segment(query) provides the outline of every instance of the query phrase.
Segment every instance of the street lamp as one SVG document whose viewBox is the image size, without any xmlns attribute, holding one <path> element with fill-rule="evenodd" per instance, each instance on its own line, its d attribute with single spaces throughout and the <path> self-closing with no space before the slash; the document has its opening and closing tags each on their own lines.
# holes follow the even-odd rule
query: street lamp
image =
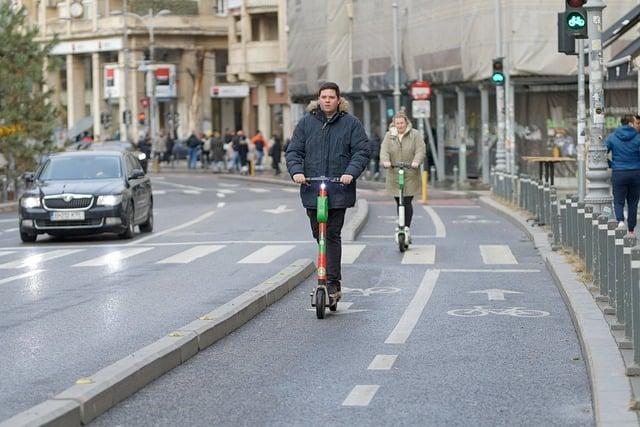
<svg viewBox="0 0 640 427">
<path fill-rule="evenodd" d="M 147 78 L 151 87 L 151 96 L 149 120 L 150 135 L 152 145 L 151 152 L 151 156 L 153 160 L 153 168 L 154 172 L 158 172 L 159 168 L 159 162 L 156 155 L 157 149 L 157 126 L 156 113 L 157 109 L 156 88 L 156 71 L 154 66 L 155 58 L 154 22 L 157 17 L 173 14 L 170 10 L 165 9 L 161 10 L 154 15 L 153 9 L 149 9 L 149 13 L 143 16 L 130 12 L 114 11 L 111 15 L 121 15 L 130 16 L 140 21 L 146 27 L 149 34 L 149 63 L 147 67 Z M 126 63 L 127 58 L 124 59 Z"/>
</svg>

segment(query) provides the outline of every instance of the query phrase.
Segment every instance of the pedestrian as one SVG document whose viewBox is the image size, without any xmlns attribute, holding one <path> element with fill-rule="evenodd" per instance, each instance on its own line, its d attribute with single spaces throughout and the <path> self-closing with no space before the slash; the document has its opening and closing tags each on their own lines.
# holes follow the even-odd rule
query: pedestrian
<svg viewBox="0 0 640 427">
<path fill-rule="evenodd" d="M 242 130 L 239 130 L 234 141 L 234 150 L 236 154 L 236 168 L 245 176 L 248 172 L 248 161 L 249 145 L 247 139 Z"/>
<path fill-rule="evenodd" d="M 272 143 L 269 149 L 268 153 L 272 160 L 272 167 L 275 171 L 275 176 L 280 175 L 281 172 L 280 167 L 282 149 L 280 136 L 274 133 Z"/>
<path fill-rule="evenodd" d="M 205 136 L 203 140 L 202 151 L 202 168 L 205 168 L 210 165 L 211 140 L 213 136 L 211 131 L 208 131 Z"/>
<path fill-rule="evenodd" d="M 340 97 L 339 85 L 330 81 L 320 84 L 317 101 L 312 101 L 307 108 L 308 113 L 298 122 L 286 152 L 287 168 L 294 182 L 301 184 L 300 191 L 301 200 L 309 218 L 313 236 L 317 241 L 319 234 L 319 225 L 317 221 L 317 206 L 316 201 L 319 191 L 319 182 L 306 183 L 306 178 L 323 176 L 340 179 L 341 184 L 328 182 L 327 186 L 329 208 L 326 239 L 327 245 L 327 285 L 329 295 L 336 298 L 341 296 L 341 235 L 346 209 L 355 205 L 356 197 L 356 180 L 367 167 L 369 159 L 369 144 L 367 136 L 361 123 L 356 117 L 348 113 L 347 101 Z"/>
<path fill-rule="evenodd" d="M 224 141 L 219 131 L 214 131 L 211 142 L 211 147 L 212 167 L 215 172 L 222 172 L 224 167 L 225 154 L 224 145 Z"/>
<path fill-rule="evenodd" d="M 241 169 L 242 163 L 240 157 L 240 145 L 242 141 L 246 142 L 246 137 L 241 129 L 236 132 L 236 134 L 232 140 L 232 147 L 233 151 L 232 160 L 232 169 L 239 172 Z M 247 151 L 248 153 L 248 146 Z"/>
<path fill-rule="evenodd" d="M 640 135 L 637 130 L 635 116 L 626 114 L 621 118 L 621 126 L 608 136 L 605 142 L 608 152 L 611 152 L 611 159 L 610 163 L 612 171 L 611 180 L 613 192 L 615 217 L 621 227 L 625 220 L 624 212 L 625 200 L 627 204 L 628 215 L 627 219 L 629 234 L 634 235 L 637 221 L 637 208 L 640 197 Z"/>
<path fill-rule="evenodd" d="M 188 169 L 195 169 L 197 164 L 198 155 L 201 145 L 202 147 L 202 142 L 196 135 L 193 131 L 187 140 L 188 154 Z"/>
<path fill-rule="evenodd" d="M 155 156 L 158 160 L 158 163 L 162 161 L 164 156 L 167 149 L 167 135 L 165 131 L 161 129 L 158 136 L 158 141 L 156 151 L 154 154 Z"/>
<path fill-rule="evenodd" d="M 379 172 L 380 154 L 381 143 L 381 139 L 377 132 L 374 132 L 372 136 L 369 141 L 370 142 L 371 160 L 372 171 L 371 172 L 373 175 L 373 179 L 378 180 L 379 176 L 380 176 Z"/>
<path fill-rule="evenodd" d="M 167 136 L 166 143 L 166 147 L 164 155 L 164 161 L 168 164 L 172 162 L 172 158 L 173 148 L 175 144 L 175 140 L 172 136 L 170 132 Z"/>
<path fill-rule="evenodd" d="M 255 148 L 256 152 L 256 170 L 263 170 L 264 149 L 267 143 L 261 131 L 257 130 L 255 135 L 250 139 Z"/>
<path fill-rule="evenodd" d="M 408 163 L 412 167 L 405 171 L 403 201 L 405 216 L 404 220 L 408 241 L 411 242 L 410 229 L 413 214 L 412 199 L 421 193 L 421 182 L 418 168 L 424 160 L 426 150 L 424 142 L 419 131 L 413 129 L 410 121 L 404 112 L 400 112 L 395 115 L 382 143 L 380 153 L 380 160 L 385 168 L 390 168 L 398 163 Z M 398 175 L 392 171 L 386 173 L 386 191 L 395 199 L 398 210 L 400 200 Z"/>
</svg>

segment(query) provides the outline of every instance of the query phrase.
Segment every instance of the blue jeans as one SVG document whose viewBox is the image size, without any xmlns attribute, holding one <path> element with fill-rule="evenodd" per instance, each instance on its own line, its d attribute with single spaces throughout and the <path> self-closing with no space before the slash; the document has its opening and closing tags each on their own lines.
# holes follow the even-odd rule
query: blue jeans
<svg viewBox="0 0 640 427">
<path fill-rule="evenodd" d="M 612 181 L 615 215 L 617 221 L 624 221 L 624 206 L 626 201 L 628 208 L 628 228 L 630 232 L 634 231 L 637 221 L 637 209 L 640 198 L 640 170 L 612 170 Z"/>
<path fill-rule="evenodd" d="M 198 155 L 198 151 L 199 151 L 197 147 L 189 147 L 188 150 L 188 168 L 191 169 L 195 169 L 196 167 Z"/>
</svg>

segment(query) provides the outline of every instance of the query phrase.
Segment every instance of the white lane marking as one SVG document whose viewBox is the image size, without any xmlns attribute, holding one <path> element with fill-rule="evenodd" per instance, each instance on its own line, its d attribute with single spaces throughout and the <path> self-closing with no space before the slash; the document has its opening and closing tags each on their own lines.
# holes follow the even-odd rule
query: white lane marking
<svg viewBox="0 0 640 427">
<path fill-rule="evenodd" d="M 443 208 L 464 209 L 478 209 L 482 207 L 478 205 L 438 205 L 430 204 L 430 206 L 436 208 L 440 209 Z"/>
<path fill-rule="evenodd" d="M 484 264 L 490 265 L 505 264 L 519 264 L 515 258 L 508 245 L 480 245 L 480 249 L 482 257 Z"/>
<path fill-rule="evenodd" d="M 368 311 L 366 310 L 349 310 L 350 308 L 354 303 L 352 302 L 338 302 L 337 305 L 337 311 L 332 313 L 333 315 L 342 313 L 347 314 L 355 312 Z M 314 308 L 310 308 L 306 310 L 309 311 L 314 311 L 315 313 L 316 309 Z"/>
<path fill-rule="evenodd" d="M 216 190 L 217 193 L 226 194 L 235 194 L 236 192 L 237 191 L 226 189 L 220 189 Z"/>
<path fill-rule="evenodd" d="M 10 218 L 8 219 L 0 219 L 0 223 L 11 222 L 18 222 L 18 219 L 16 218 Z"/>
<path fill-rule="evenodd" d="M 144 247 L 140 248 L 130 248 L 112 252 L 106 255 L 102 256 L 92 259 L 73 265 L 73 267 L 97 267 L 104 266 L 112 264 L 117 263 L 123 260 L 148 251 L 153 249 L 153 247 Z"/>
<path fill-rule="evenodd" d="M 440 269 L 441 272 L 454 273 L 539 273 L 542 271 L 538 269 Z"/>
<path fill-rule="evenodd" d="M 12 228 L 4 230 L 2 231 L 7 232 L 14 232 L 19 230 L 19 228 L 15 227 L 17 228 Z"/>
<path fill-rule="evenodd" d="M 405 252 L 402 260 L 402 264 L 434 264 L 436 255 L 436 249 L 435 245 L 416 245 L 410 247 L 408 251 Z"/>
<path fill-rule="evenodd" d="M 287 205 L 280 205 L 276 208 L 270 209 L 263 209 L 264 212 L 278 215 L 279 214 L 285 213 L 292 212 L 295 210 L 293 209 L 287 209 Z"/>
<path fill-rule="evenodd" d="M 342 257 L 341 264 L 353 264 L 357 259 L 365 248 L 367 245 L 342 245 Z"/>
<path fill-rule="evenodd" d="M 71 250 L 65 249 L 63 250 L 55 250 L 48 252 L 32 255 L 24 259 L 14 261 L 2 264 L 0 264 L 0 269 L 13 269 L 29 267 L 36 267 L 42 262 L 74 254 L 82 250 L 76 249 Z"/>
<path fill-rule="evenodd" d="M 224 202 L 219 202 L 217 205 L 218 208 L 221 208 L 225 206 L 227 204 Z"/>
<path fill-rule="evenodd" d="M 404 344 L 412 332 L 429 300 L 439 277 L 440 270 L 427 270 L 417 291 L 398 323 L 385 342 L 387 344 Z"/>
<path fill-rule="evenodd" d="M 182 190 L 182 193 L 185 194 L 194 195 L 198 195 L 202 194 L 201 191 L 193 190 Z"/>
<path fill-rule="evenodd" d="M 21 279 L 31 277 L 45 271 L 46 270 L 32 270 L 32 271 L 3 279 L 0 280 L 0 285 L 4 284 Z"/>
<path fill-rule="evenodd" d="M 186 264 L 220 250 L 224 248 L 224 245 L 199 245 L 191 248 L 172 256 L 164 259 L 157 262 L 157 264 Z"/>
<path fill-rule="evenodd" d="M 201 191 L 205 191 L 205 189 L 200 187 L 194 186 L 175 183 L 164 181 L 157 184 L 171 186 L 177 188 L 189 190 L 193 190 L 201 192 Z"/>
<path fill-rule="evenodd" d="M 446 230 L 445 226 L 440 217 L 432 207 L 423 205 L 424 209 L 430 217 L 436 229 L 436 238 L 446 238 Z"/>
<path fill-rule="evenodd" d="M 6 256 L 14 253 L 14 251 L 0 251 L 0 257 L 2 256 Z"/>
<path fill-rule="evenodd" d="M 356 385 L 352 390 L 344 401 L 343 400 L 342 406 L 368 406 L 380 387 L 379 385 Z"/>
<path fill-rule="evenodd" d="M 500 289 L 492 288 L 494 289 L 489 289 L 474 291 L 470 291 L 467 293 L 482 294 L 482 293 L 486 294 L 489 301 L 495 300 L 496 301 L 505 301 L 505 294 L 522 294 L 522 292 Z"/>
<path fill-rule="evenodd" d="M 292 193 L 299 193 L 300 190 L 296 188 L 281 188 L 281 191 Z"/>
<path fill-rule="evenodd" d="M 212 244 L 221 244 L 225 245 L 232 244 L 272 244 L 276 245 L 283 244 L 291 244 L 295 245 L 302 244 L 307 244 L 317 246 L 317 242 L 312 240 L 245 240 L 219 240 L 217 241 L 198 241 L 176 242 L 158 242 L 141 244 L 140 247 L 149 246 L 155 247 L 158 246 L 188 246 Z M 117 248 L 130 247 L 130 243 L 116 244 L 103 244 L 98 243 L 89 245 L 65 245 L 64 248 L 83 249 L 108 248 Z M 2 250 L 10 250 L 22 252 L 35 249 L 33 246 L 18 246 L 16 247 L 3 247 Z M 37 248 L 57 248 L 61 246 L 58 242 L 54 244 L 38 243 Z"/>
<path fill-rule="evenodd" d="M 266 264 L 272 262 L 287 252 L 291 250 L 296 246 L 292 245 L 267 245 L 244 258 L 237 263 L 242 264 Z"/>
<path fill-rule="evenodd" d="M 390 219 L 397 220 L 398 216 L 390 216 L 378 215 L 380 216 L 376 216 L 380 219 Z M 413 218 L 423 218 L 423 216 L 419 215 L 414 215 Z"/>
<path fill-rule="evenodd" d="M 398 355 L 376 355 L 374 359 L 370 364 L 367 369 L 370 370 L 390 370 L 397 359 Z"/>
<path fill-rule="evenodd" d="M 240 184 L 223 183 L 219 183 L 220 187 L 221 186 L 232 188 L 235 188 L 240 186 Z"/>
<path fill-rule="evenodd" d="M 208 218 L 213 215 L 217 211 L 210 211 L 192 220 L 185 223 L 169 229 L 158 232 L 155 232 L 150 235 L 146 237 L 141 238 L 134 241 L 125 245 L 126 246 L 137 245 L 148 240 L 162 236 L 191 226 Z"/>
<path fill-rule="evenodd" d="M 248 190 L 255 193 L 268 193 L 269 191 L 269 190 L 262 188 L 249 188 Z"/>
<path fill-rule="evenodd" d="M 215 195 L 219 198 L 224 198 L 227 196 L 223 193 L 219 193 L 219 192 Z"/>
<path fill-rule="evenodd" d="M 154 195 L 163 195 L 167 194 L 167 191 L 163 190 L 153 190 L 152 193 Z"/>
</svg>

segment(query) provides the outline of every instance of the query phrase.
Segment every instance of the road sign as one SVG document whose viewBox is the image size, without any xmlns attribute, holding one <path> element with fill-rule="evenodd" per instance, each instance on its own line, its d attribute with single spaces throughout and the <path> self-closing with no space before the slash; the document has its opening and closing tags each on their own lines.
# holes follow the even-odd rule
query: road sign
<svg viewBox="0 0 640 427">
<path fill-rule="evenodd" d="M 430 100 L 412 100 L 412 117 L 415 119 L 425 119 L 430 117 Z"/>
<path fill-rule="evenodd" d="M 418 100 L 429 100 L 432 94 L 432 90 L 431 86 L 428 82 L 424 81 L 415 81 L 411 86 L 411 95 L 413 99 Z"/>
</svg>

